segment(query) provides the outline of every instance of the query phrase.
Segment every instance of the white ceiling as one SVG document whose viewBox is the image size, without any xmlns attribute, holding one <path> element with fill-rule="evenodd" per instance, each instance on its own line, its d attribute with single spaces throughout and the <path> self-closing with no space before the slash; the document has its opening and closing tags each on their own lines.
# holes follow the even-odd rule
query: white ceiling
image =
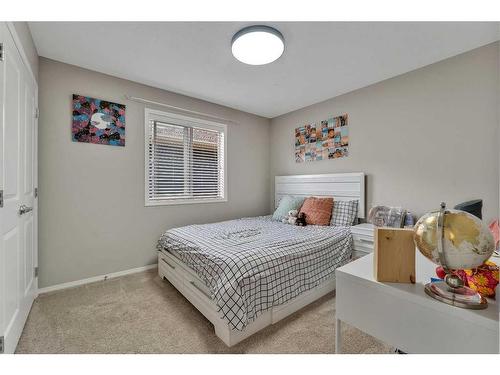
<svg viewBox="0 0 500 375">
<path fill-rule="evenodd" d="M 39 55 L 115 76 L 202 99 L 266 117 L 274 117 L 424 66 L 498 40 L 498 23 L 452 22 L 423 23 L 326 22 L 287 22 L 265 23 L 281 31 L 286 42 L 285 52 L 279 60 L 264 66 L 251 66 L 240 63 L 231 54 L 230 42 L 234 33 L 250 23 L 202 22 L 165 22 L 155 23 L 133 22 L 30 22 L 30 27 Z"/>
</svg>

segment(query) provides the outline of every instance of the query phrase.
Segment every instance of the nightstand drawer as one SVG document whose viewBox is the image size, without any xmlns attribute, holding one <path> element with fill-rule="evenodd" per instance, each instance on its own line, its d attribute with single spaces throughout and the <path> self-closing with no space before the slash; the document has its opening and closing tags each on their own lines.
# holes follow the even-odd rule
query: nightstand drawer
<svg viewBox="0 0 500 375">
<path fill-rule="evenodd" d="M 353 258 L 356 259 L 368 254 L 372 253 L 374 250 L 374 229 L 373 225 L 369 224 L 362 224 L 355 226 L 351 227 L 351 231 L 353 238 L 353 244 L 354 248 L 353 253 Z"/>
<path fill-rule="evenodd" d="M 374 235 L 374 229 L 373 225 L 369 224 L 362 224 L 351 227 L 351 231 L 353 240 L 354 249 L 352 257 L 355 259 L 361 258 L 361 257 L 372 253 L 375 246 Z"/>
<path fill-rule="evenodd" d="M 358 236 L 360 235 L 353 234 L 353 239 L 356 247 L 357 246 L 362 247 L 366 247 L 373 248 L 374 244 L 374 238 L 372 237 Z"/>
<path fill-rule="evenodd" d="M 368 253 L 373 252 L 374 246 L 374 241 L 373 237 L 366 237 L 353 234 L 353 238 L 354 248 L 357 251 L 362 251 Z"/>
</svg>

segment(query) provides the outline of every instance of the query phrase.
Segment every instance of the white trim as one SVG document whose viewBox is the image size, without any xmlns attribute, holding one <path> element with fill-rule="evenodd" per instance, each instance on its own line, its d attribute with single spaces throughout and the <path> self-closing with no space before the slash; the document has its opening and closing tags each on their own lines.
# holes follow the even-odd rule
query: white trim
<svg viewBox="0 0 500 375">
<path fill-rule="evenodd" d="M 228 201 L 228 189 L 227 184 L 228 180 L 227 173 L 227 159 L 228 127 L 226 124 L 188 116 L 158 110 L 146 107 L 144 111 L 144 206 L 147 207 L 170 205 L 197 204 L 202 203 L 223 203 Z M 223 151 L 224 155 L 224 165 L 223 169 L 224 177 L 224 196 L 220 198 L 182 199 L 150 200 L 148 195 L 149 181 L 148 166 L 149 166 L 148 143 L 148 126 L 151 115 L 164 118 L 166 121 L 170 121 L 177 125 L 186 126 L 190 126 L 198 124 L 202 127 L 222 132 L 224 135 Z"/>
<path fill-rule="evenodd" d="M 157 206 L 173 205 L 194 204 L 219 203 L 228 201 L 226 198 L 206 198 L 202 199 L 175 199 L 169 200 L 165 199 L 159 200 L 148 200 L 144 203 L 146 207 Z"/>
<path fill-rule="evenodd" d="M 157 268 L 157 263 L 149 265 L 135 268 L 116 272 L 108 274 L 93 277 L 69 282 L 50 286 L 38 289 L 38 294 L 41 294 L 50 292 L 69 288 L 87 284 L 100 281 L 103 281 L 114 278 L 127 275 L 141 272 L 152 269 Z"/>
</svg>

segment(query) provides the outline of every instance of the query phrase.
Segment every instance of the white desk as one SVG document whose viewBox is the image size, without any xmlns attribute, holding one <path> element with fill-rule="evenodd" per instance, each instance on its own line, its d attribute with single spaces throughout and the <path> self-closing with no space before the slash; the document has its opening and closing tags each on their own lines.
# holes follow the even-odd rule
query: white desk
<svg viewBox="0 0 500 375">
<path fill-rule="evenodd" d="M 455 307 L 440 302 L 426 295 L 423 287 L 434 275 L 435 265 L 422 256 L 417 251 L 416 272 L 417 280 L 415 284 L 383 283 L 375 281 L 373 277 L 373 254 L 366 255 L 336 270 L 336 352 L 341 353 L 341 321 L 345 322 L 379 339 L 384 342 L 408 353 L 499 353 L 499 307 L 497 302 L 490 300 L 488 308 L 484 310 L 472 310 Z"/>
</svg>

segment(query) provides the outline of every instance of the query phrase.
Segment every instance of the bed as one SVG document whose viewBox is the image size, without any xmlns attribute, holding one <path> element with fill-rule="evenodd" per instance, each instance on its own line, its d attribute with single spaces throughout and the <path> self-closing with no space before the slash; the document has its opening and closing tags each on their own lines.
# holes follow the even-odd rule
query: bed
<svg viewBox="0 0 500 375">
<path fill-rule="evenodd" d="M 201 225 L 192 225 L 168 230 L 162 235 L 158 244 L 159 275 L 169 281 L 214 325 L 216 335 L 228 346 L 234 345 L 268 325 L 273 324 L 331 291 L 335 288 L 334 270 L 351 259 L 353 243 L 350 227 L 316 226 L 299 227 L 273 221 L 269 215 Z M 306 196 L 332 196 L 337 200 L 358 199 L 358 217 L 363 218 L 365 209 L 364 184 L 365 178 L 363 173 L 347 173 L 343 174 L 280 176 L 275 177 L 275 207 L 283 195 Z"/>
</svg>

